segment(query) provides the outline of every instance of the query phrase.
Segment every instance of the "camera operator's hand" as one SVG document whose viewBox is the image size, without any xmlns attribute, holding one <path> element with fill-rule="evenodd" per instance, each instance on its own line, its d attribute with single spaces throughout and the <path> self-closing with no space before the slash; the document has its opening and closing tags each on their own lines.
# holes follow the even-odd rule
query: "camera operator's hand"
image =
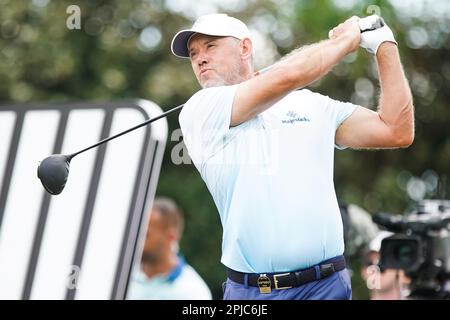
<svg viewBox="0 0 450 320">
<path fill-rule="evenodd" d="M 361 33 L 361 39 L 360 46 L 366 49 L 370 54 L 376 55 L 379 47 L 383 42 L 391 42 L 397 45 L 397 43 L 391 30 L 385 23 L 384 20 L 381 20 L 384 25 L 380 28 L 370 31 L 366 31 Z M 372 15 L 372 16 L 365 18 L 373 20 L 372 23 L 378 19 L 383 19 L 376 15 Z M 360 26 L 362 30 L 365 26 Z M 371 20 L 368 20 L 369 25 L 370 24 Z"/>
<path fill-rule="evenodd" d="M 358 47 L 360 43 L 361 35 L 360 28 L 357 22 L 361 19 L 357 16 L 353 16 L 331 30 L 330 30 L 328 35 L 330 39 L 341 39 L 348 42 L 348 53 L 355 51 Z"/>
</svg>

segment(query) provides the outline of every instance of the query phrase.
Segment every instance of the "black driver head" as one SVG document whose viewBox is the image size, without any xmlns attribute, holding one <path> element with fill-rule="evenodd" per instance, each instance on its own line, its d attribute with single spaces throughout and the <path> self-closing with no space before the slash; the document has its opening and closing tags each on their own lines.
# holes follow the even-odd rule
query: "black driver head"
<svg viewBox="0 0 450 320">
<path fill-rule="evenodd" d="M 39 164 L 37 173 L 38 177 L 41 181 L 46 191 L 53 195 L 57 195 L 61 193 L 65 186 L 68 177 L 71 157 L 65 155 L 59 154 L 55 154 L 57 155 L 52 155 L 46 158 Z"/>
</svg>

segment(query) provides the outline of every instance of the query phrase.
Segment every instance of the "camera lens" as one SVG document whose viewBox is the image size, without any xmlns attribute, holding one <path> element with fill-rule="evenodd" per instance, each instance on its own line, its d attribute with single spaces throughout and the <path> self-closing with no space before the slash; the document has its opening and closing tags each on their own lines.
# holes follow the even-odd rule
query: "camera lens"
<svg viewBox="0 0 450 320">
<path fill-rule="evenodd" d="M 417 249 L 415 245 L 410 242 L 406 243 L 398 243 L 398 245 L 393 248 L 393 255 L 395 259 L 400 265 L 405 266 L 409 266 L 415 262 L 417 258 Z"/>
<path fill-rule="evenodd" d="M 421 263 L 420 254 L 420 240 L 414 237 L 402 236 L 393 236 L 382 241 L 381 252 L 381 266 L 386 269 L 390 268 L 395 269 L 402 269 L 406 271 L 415 271 L 419 268 Z"/>
</svg>

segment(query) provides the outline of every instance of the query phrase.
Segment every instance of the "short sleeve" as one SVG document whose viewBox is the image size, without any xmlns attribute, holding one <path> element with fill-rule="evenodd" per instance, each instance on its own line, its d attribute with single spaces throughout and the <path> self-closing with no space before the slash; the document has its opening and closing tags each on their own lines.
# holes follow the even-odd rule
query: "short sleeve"
<svg viewBox="0 0 450 320">
<path fill-rule="evenodd" d="M 335 130 L 337 130 L 342 123 L 355 111 L 358 106 L 349 102 L 343 102 L 331 99 L 330 99 L 332 106 L 335 111 L 335 117 L 334 115 L 335 123 Z"/>
<path fill-rule="evenodd" d="M 334 122 L 334 126 L 335 130 L 336 131 L 343 122 L 355 111 L 358 106 L 352 103 L 348 102 L 344 102 L 332 99 L 326 96 L 327 100 L 328 106 L 332 112 Z M 345 146 L 343 146 L 335 144 L 335 148 L 342 150 L 348 148 Z"/>
<path fill-rule="evenodd" d="M 230 127 L 232 107 L 237 85 L 231 86 L 224 86 L 202 89 L 192 96 L 185 104 L 179 116 L 179 122 L 183 135 L 183 139 L 191 158 L 196 166 L 202 165 L 208 158 L 223 147 L 230 132 Z"/>
</svg>

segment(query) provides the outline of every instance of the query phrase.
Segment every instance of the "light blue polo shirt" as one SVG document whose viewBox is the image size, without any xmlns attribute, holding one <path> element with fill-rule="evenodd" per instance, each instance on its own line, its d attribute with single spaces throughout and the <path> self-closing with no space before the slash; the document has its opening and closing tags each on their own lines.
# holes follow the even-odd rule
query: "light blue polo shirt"
<svg viewBox="0 0 450 320">
<path fill-rule="evenodd" d="M 333 165 L 336 129 L 355 110 L 356 105 L 337 101 L 305 89 L 294 91 L 264 112 L 236 127 L 229 127 L 233 100 L 237 85 L 203 89 L 193 95 L 185 105 L 179 117 L 180 125 L 189 154 L 211 193 L 218 210 L 223 228 L 222 255 L 221 261 L 226 266 L 237 271 L 255 273 L 292 271 L 308 267 L 330 258 L 343 254 L 344 248 L 342 223 L 333 183 Z"/>
<path fill-rule="evenodd" d="M 133 271 L 127 295 L 127 299 L 134 300 L 212 300 L 212 295 L 207 285 L 197 272 L 181 258 L 178 265 L 170 271 L 168 275 L 157 275 L 149 279 L 146 274 L 139 268 Z"/>
</svg>

